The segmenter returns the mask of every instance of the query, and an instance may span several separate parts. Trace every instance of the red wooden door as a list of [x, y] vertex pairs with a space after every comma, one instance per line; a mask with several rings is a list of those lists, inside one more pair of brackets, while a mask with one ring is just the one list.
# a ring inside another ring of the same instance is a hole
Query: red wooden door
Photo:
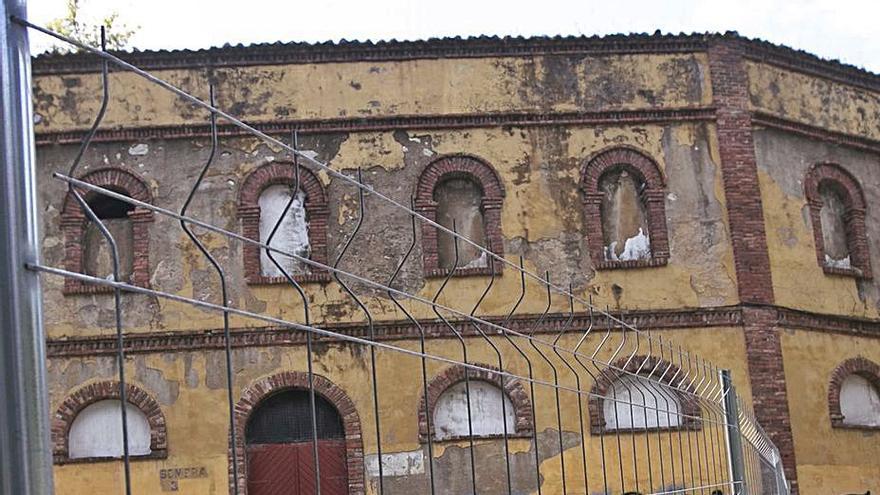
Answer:
[[[248, 468], [248, 495], [314, 495], [316, 479], [313, 452], [313, 442], [305, 442], [249, 445], [247, 450]], [[348, 492], [345, 440], [326, 439], [318, 442], [321, 478], [321, 495], [344, 495]]]

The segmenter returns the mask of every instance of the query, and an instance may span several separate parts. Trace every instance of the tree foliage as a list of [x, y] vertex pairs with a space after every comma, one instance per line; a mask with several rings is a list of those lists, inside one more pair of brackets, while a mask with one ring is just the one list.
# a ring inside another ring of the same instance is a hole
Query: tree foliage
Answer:
[[[119, 13], [114, 11], [105, 16], [100, 22], [92, 22], [82, 19], [82, 0], [66, 0], [66, 13], [63, 17], [55, 19], [48, 24], [48, 28], [73, 39], [81, 43], [93, 46], [100, 46], [100, 25], [106, 26], [106, 36], [107, 48], [113, 50], [120, 50], [126, 48], [130, 39], [140, 27], [131, 27], [124, 23], [119, 21]], [[64, 46], [58, 45], [54, 47], [54, 51], [78, 51], [77, 48], [64, 44]]]

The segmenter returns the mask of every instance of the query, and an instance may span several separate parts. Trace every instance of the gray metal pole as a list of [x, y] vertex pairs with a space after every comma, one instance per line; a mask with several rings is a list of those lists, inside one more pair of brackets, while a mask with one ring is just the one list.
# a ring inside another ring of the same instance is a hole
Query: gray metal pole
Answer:
[[739, 424], [739, 415], [735, 388], [732, 383], [730, 370], [721, 370], [722, 385], [726, 391], [724, 398], [724, 407], [727, 425], [727, 443], [731, 485], [731, 493], [739, 495], [748, 495], [748, 489], [745, 483], [745, 477], [744, 458], [741, 434]]
[[26, 28], [10, 21], [11, 14], [26, 19], [25, 0], [2, 0], [0, 25], [0, 95], [0, 121], [2, 157], [0, 180], [0, 399], [0, 492], [4, 495], [48, 495], [52, 493], [52, 462], [49, 438], [47, 395], [45, 371], [45, 340], [42, 326], [39, 281], [37, 273], [26, 269], [25, 264], [38, 262], [37, 219], [29, 47]]

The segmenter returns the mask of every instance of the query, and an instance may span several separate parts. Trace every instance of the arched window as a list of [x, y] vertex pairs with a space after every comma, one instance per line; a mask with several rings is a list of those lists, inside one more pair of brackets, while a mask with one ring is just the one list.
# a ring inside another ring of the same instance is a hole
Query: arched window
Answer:
[[826, 273], [871, 278], [871, 268], [865, 224], [865, 200], [859, 184], [854, 177], [838, 165], [823, 163], [810, 168], [805, 181], [805, 194], [810, 209], [818, 262]]
[[[286, 252], [290, 252], [305, 258], [310, 258], [309, 227], [305, 205], [305, 194], [301, 189], [294, 193], [288, 185], [272, 185], [263, 190], [258, 201], [261, 213], [259, 238], [261, 242]], [[276, 264], [270, 259], [268, 250], [260, 250], [261, 275], [265, 277], [283, 277], [285, 272], [291, 275], [306, 273], [308, 268], [294, 258], [278, 253], [273, 254]], [[269, 240], [282, 214], [285, 215], [273, 237]]]
[[628, 430], [680, 427], [682, 407], [678, 396], [663, 385], [653, 383], [647, 378], [639, 376], [633, 376], [621, 375], [614, 380], [603, 402], [606, 430]]
[[[324, 187], [316, 176], [305, 167], [299, 166], [299, 183], [295, 192], [297, 183], [295, 166], [291, 163], [275, 162], [261, 166], [250, 173], [243, 182], [239, 195], [238, 214], [242, 222], [243, 235], [265, 244], [292, 197], [293, 201], [273, 238], [270, 246], [323, 264], [327, 264], [327, 229], [329, 213]], [[243, 249], [245, 275], [249, 284], [285, 284], [289, 282], [282, 271], [270, 260], [267, 251], [256, 245], [247, 243]], [[329, 280], [329, 273], [308, 266], [295, 258], [275, 252], [273, 256], [283, 270], [299, 282], [321, 282]]]
[[873, 362], [861, 357], [857, 357], [846, 361], [838, 366], [833, 373], [830, 382], [828, 396], [830, 416], [832, 425], [839, 428], [880, 429], [880, 366]]
[[[421, 174], [416, 191], [416, 209], [424, 216], [451, 230], [454, 222], [458, 233], [499, 256], [503, 255], [503, 242], [500, 223], [500, 211], [504, 194], [503, 188], [497, 175], [490, 165], [478, 158], [464, 155], [454, 155], [440, 158], [430, 163]], [[455, 263], [454, 236], [422, 222], [422, 244], [426, 276], [446, 276]], [[458, 241], [459, 254], [455, 275], [473, 275], [488, 274], [492, 266], [498, 274], [502, 266], [500, 262], [490, 263], [486, 253], [464, 242]]]
[[[426, 441], [429, 433], [427, 417], [431, 417], [430, 428], [434, 439], [439, 441], [460, 439], [468, 436], [470, 432], [468, 421], [468, 387], [470, 391], [470, 409], [471, 427], [475, 436], [486, 438], [503, 437], [506, 425], [508, 437], [529, 435], [533, 427], [529, 398], [519, 381], [490, 371], [493, 367], [482, 364], [477, 364], [486, 370], [469, 370], [462, 366], [450, 367], [431, 380], [426, 391], [427, 409], [424, 395], [418, 410], [420, 439]], [[466, 372], [468, 377], [468, 385], [464, 382]]]
[[685, 428], [695, 429], [700, 427], [700, 407], [687, 390], [680, 389], [684, 386], [680, 379], [684, 375], [672, 364], [654, 357], [636, 356], [619, 361], [601, 373], [594, 384], [590, 396], [591, 430], [595, 434], [617, 431], [641, 431]]
[[[123, 454], [123, 444], [121, 402], [114, 399], [97, 401], [79, 412], [70, 429], [68, 442], [70, 459], [97, 458], [121, 458]], [[150, 428], [146, 415], [133, 405], [126, 404], [126, 418], [130, 456], [150, 455]]]
[[581, 186], [584, 192], [585, 220], [587, 239], [594, 265], [598, 269], [647, 267], [665, 265], [669, 255], [665, 215], [665, 183], [659, 168], [654, 161], [639, 151], [624, 147], [618, 147], [599, 152], [586, 165], [583, 172]]
[[[144, 287], [149, 285], [149, 237], [148, 224], [153, 221], [153, 212], [122, 200], [92, 191], [80, 190], [87, 203], [113, 236], [119, 252], [120, 280]], [[65, 237], [65, 263], [68, 270], [103, 278], [111, 277], [113, 273], [112, 252], [109, 244], [103, 236], [98, 226], [91, 222], [72, 194], [67, 194], [62, 212], [61, 222]], [[82, 177], [81, 180], [146, 203], [152, 203], [152, 195], [143, 181], [127, 171], [115, 168], [98, 169]], [[64, 293], [85, 293], [108, 292], [113, 289], [66, 278]]]
[[515, 420], [513, 403], [496, 385], [481, 381], [470, 381], [469, 386], [471, 426], [468, 425], [468, 396], [465, 382], [460, 382], [447, 389], [440, 397], [434, 410], [434, 427], [436, 440], [442, 440], [466, 437], [472, 432], [474, 436], [502, 436], [505, 430], [505, 422], [508, 432], [515, 432]]
[[[54, 445], [54, 459], [56, 463], [80, 462], [119, 459], [123, 454], [122, 418], [119, 383], [114, 381], [103, 381], [86, 385], [72, 393], [60, 404], [53, 417], [52, 438]], [[159, 404], [146, 392], [134, 384], [126, 384], [126, 418], [130, 456], [134, 459], [150, 459], [165, 458], [167, 454], [167, 442], [166, 421]]]

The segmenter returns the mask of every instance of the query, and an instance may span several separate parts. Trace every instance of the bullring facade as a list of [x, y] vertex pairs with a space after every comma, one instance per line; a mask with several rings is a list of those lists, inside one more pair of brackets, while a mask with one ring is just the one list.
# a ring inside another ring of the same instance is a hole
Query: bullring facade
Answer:
[[[214, 85], [218, 106], [284, 141], [296, 130], [300, 148], [339, 172], [355, 177], [444, 226], [455, 228], [494, 253], [572, 286], [579, 293], [727, 368], [779, 448], [795, 493], [814, 494], [876, 491], [879, 477], [880, 287], [871, 275], [880, 249], [880, 76], [796, 51], [730, 35], [446, 40], [328, 45], [276, 45], [126, 54], [124, 58], [202, 96]], [[296, 332], [232, 318], [237, 458], [229, 450], [220, 316], [143, 294], [123, 297], [131, 412], [139, 436], [132, 471], [136, 486], [151, 494], [172, 486], [160, 473], [173, 468], [187, 469], [179, 489], [196, 493], [230, 493], [229, 467], [238, 464], [243, 491], [260, 475], [245, 459], [272, 455], [271, 435], [301, 441], [301, 429], [268, 430], [272, 411], [298, 411], [307, 397], [303, 339]], [[191, 215], [255, 240], [268, 241], [281, 206], [293, 205], [272, 242], [316, 262], [386, 281], [411, 243], [415, 254], [394, 283], [429, 300], [453, 270], [443, 303], [469, 312], [490, 279], [497, 285], [480, 307], [485, 318], [504, 318], [520, 285], [518, 275], [430, 227], [411, 230], [409, 217], [366, 196], [367, 213], [360, 215], [357, 189], [306, 164], [294, 167], [288, 154], [222, 125], [215, 162], [189, 209]], [[118, 410], [112, 294], [94, 285], [48, 278], [44, 282], [57, 492], [110, 491], [118, 484], [119, 451], [84, 440]], [[207, 116], [125, 72], [111, 72], [108, 113], [83, 161], [82, 180], [176, 212], [212, 151]], [[44, 262], [97, 276], [107, 276], [108, 251], [53, 173], [67, 168], [100, 103], [99, 64], [87, 54], [39, 56], [33, 66]], [[304, 307], [275, 264], [288, 268], [306, 292], [313, 324], [364, 336], [363, 315], [329, 273], [279, 255], [274, 262], [253, 246], [208, 234], [201, 239], [228, 272], [231, 305], [301, 322]], [[315, 369], [326, 449], [342, 461], [323, 475], [349, 494], [376, 491], [373, 391], [362, 380], [369, 357], [343, 342], [319, 341]], [[394, 380], [418, 362], [378, 352], [379, 412], [389, 439], [382, 453], [424, 461], [427, 438], [433, 438], [438, 467], [456, 470], [456, 401], [463, 370], [436, 362], [429, 365], [430, 383]], [[86, 195], [94, 210], [121, 240], [123, 272], [130, 283], [203, 300], [217, 300], [217, 275], [172, 219], [120, 201]], [[508, 431], [522, 466], [548, 463], [579, 449], [578, 427], [586, 427], [590, 442], [613, 430], [636, 436], [633, 427], [694, 433], [705, 426], [693, 410], [681, 422], [647, 417], [610, 421], [613, 405], [589, 401], [589, 424], [564, 426], [565, 451], [529, 452], [529, 435], [556, 437], [553, 414], [527, 385], [489, 373], [474, 378], [478, 400], [506, 405], [499, 421], [480, 424], [481, 449], [493, 454], [500, 431]], [[380, 337], [412, 345], [424, 326], [434, 353], [454, 355], [456, 347], [428, 308], [413, 308], [418, 329], [380, 293], [365, 298]], [[550, 333], [568, 319], [567, 301], [546, 301], [534, 285], [510, 325]], [[417, 469], [395, 474], [389, 493], [424, 490], [425, 474]], [[607, 391], [624, 386], [613, 376], [602, 376], [584, 387]], [[552, 467], [540, 480], [549, 494], [561, 485]], [[357, 242], [339, 256], [357, 222], [363, 223]], [[682, 412], [691, 406], [673, 394], [663, 399]], [[487, 471], [481, 481], [491, 494], [497, 473]], [[473, 360], [492, 366], [492, 353], [479, 351]], [[574, 324], [586, 326], [587, 313], [580, 307]], [[524, 367], [506, 354], [512, 370]], [[514, 483], [528, 491], [526, 475]]]

